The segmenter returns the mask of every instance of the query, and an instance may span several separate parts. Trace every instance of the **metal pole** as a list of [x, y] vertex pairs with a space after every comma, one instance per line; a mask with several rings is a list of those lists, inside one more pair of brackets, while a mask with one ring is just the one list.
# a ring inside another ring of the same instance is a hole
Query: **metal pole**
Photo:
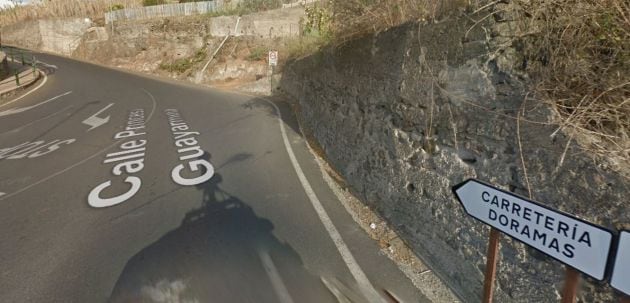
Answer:
[[112, 37], [114, 34], [114, 27], [113, 8], [111, 0], [109, 0], [110, 12], [111, 31]]
[[484, 285], [484, 292], [483, 303], [491, 303], [493, 300], [493, 296], [497, 265], [499, 248], [500, 233], [496, 228], [491, 228], [490, 233], [488, 245], [487, 258]]
[[21, 61], [22, 65], [25, 65], [24, 54], [25, 53], [21, 53]]
[[20, 86], [19, 75], [18, 71], [16, 69], [15, 74], [15, 78], [17, 87], [18, 86]]
[[270, 84], [270, 92], [272, 95], [273, 91], [273, 81], [274, 67], [275, 66], [271, 65], [271, 69]]
[[561, 303], [574, 303], [576, 300], [577, 289], [579, 283], [580, 273], [576, 270], [567, 266], [566, 269], [565, 284]]

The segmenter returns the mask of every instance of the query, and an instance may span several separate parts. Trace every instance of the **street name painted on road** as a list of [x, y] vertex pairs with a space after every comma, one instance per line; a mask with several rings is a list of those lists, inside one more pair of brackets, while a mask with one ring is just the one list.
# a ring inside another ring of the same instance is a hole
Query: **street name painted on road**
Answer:
[[[210, 162], [203, 158], [204, 152], [201, 148], [195, 136], [200, 135], [199, 132], [189, 131], [189, 127], [176, 109], [166, 109], [165, 112], [175, 140], [174, 145], [178, 147], [177, 152], [179, 156], [179, 161], [186, 161], [187, 167], [183, 164], [179, 164], [172, 169], [171, 173], [171, 177], [174, 182], [180, 185], [188, 186], [201, 184], [209, 180], [214, 174], [214, 168]], [[200, 176], [186, 178], [184, 175], [190, 175], [201, 172]]]
[[49, 154], [57, 150], [63, 146], [70, 144], [76, 141], [76, 139], [69, 139], [61, 140], [57, 139], [49, 142], [43, 141], [42, 140], [33, 142], [25, 142], [16, 146], [7, 148], [0, 149], [0, 159], [9, 159], [11, 160], [28, 158], [30, 159], [35, 158]]
[[611, 280], [611, 285], [615, 288], [630, 296], [630, 231], [620, 231], [619, 242], [612, 275]]
[[613, 237], [612, 233], [608, 230], [572, 216], [546, 207], [540, 204], [520, 197], [475, 180], [469, 180], [454, 187], [453, 191], [469, 215], [534, 248], [598, 280], [604, 280], [606, 267]]
[[129, 189], [122, 193], [109, 198], [103, 198], [101, 193], [113, 185], [111, 180], [104, 182], [92, 189], [88, 196], [88, 202], [90, 206], [97, 208], [101, 208], [113, 206], [121, 203], [131, 198], [140, 190], [142, 183], [141, 179], [135, 175], [144, 169], [144, 160], [147, 140], [142, 138], [146, 137], [145, 126], [145, 117], [143, 108], [130, 111], [128, 118], [127, 125], [124, 130], [119, 132], [114, 135], [114, 140], [134, 138], [121, 144], [119, 147], [121, 151], [109, 153], [105, 156], [104, 164], [113, 163], [118, 163], [111, 168], [114, 176], [125, 176], [123, 180], [117, 179], [117, 183], [127, 183], [130, 185]]
[[[103, 164], [116, 163], [112, 168], [112, 175], [122, 177], [116, 179], [114, 185], [111, 179], [104, 182], [92, 189], [88, 196], [88, 205], [97, 208], [111, 207], [131, 199], [141, 189], [142, 180], [136, 175], [143, 170], [147, 142], [145, 129], [146, 129], [144, 112], [143, 108], [130, 111], [126, 128], [115, 134], [113, 139], [130, 139], [119, 145], [120, 151], [108, 153], [105, 157]], [[177, 148], [178, 158], [181, 163], [176, 165], [171, 171], [171, 179], [179, 185], [188, 186], [198, 185], [211, 179], [214, 174], [214, 167], [205, 157], [205, 153], [196, 138], [201, 133], [194, 131], [190, 131], [190, 128], [176, 109], [167, 109], [165, 111], [171, 131], [174, 137], [174, 144]], [[112, 196], [112, 192], [118, 192], [122, 188], [126, 189], [122, 192]]]

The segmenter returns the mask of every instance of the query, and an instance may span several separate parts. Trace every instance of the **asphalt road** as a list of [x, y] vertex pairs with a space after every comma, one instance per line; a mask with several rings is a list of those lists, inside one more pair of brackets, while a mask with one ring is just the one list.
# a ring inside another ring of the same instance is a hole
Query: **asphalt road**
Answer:
[[[380, 254], [377, 245], [355, 223], [326, 184], [314, 159], [309, 152], [287, 105], [278, 102], [282, 122], [273, 104], [261, 99], [132, 74], [50, 55], [37, 54], [38, 59], [50, 65], [47, 81], [42, 87], [17, 101], [0, 106], [0, 302], [337, 302], [332, 292], [339, 291], [352, 299], [375, 302], [367, 286], [382, 296], [385, 288], [405, 302], [426, 302], [424, 298], [390, 260]], [[333, 285], [333, 291], [322, 283], [322, 279]]]

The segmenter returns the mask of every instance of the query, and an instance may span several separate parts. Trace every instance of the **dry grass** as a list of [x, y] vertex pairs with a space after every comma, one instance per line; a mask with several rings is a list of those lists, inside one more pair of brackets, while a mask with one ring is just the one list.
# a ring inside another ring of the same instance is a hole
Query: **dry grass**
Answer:
[[535, 88], [539, 98], [552, 105], [558, 114], [561, 129], [566, 132], [589, 152], [613, 161], [619, 169], [625, 170], [630, 161], [630, 3], [625, 0], [550, 1], [538, 0], [517, 0], [523, 33], [534, 33], [523, 40], [528, 61], [528, 70], [535, 82]]
[[329, 0], [327, 6], [332, 24], [331, 29], [334, 42], [342, 42], [357, 36], [386, 29], [409, 21], [439, 19], [445, 14], [464, 7], [467, 13], [488, 13], [484, 21], [490, 21], [500, 14], [512, 19], [519, 25], [510, 46], [519, 48], [527, 60], [526, 69], [532, 80], [532, 91], [537, 98], [551, 105], [557, 112], [559, 128], [580, 144], [588, 152], [612, 161], [616, 167], [625, 170], [630, 162], [630, 3], [626, 0], [501, 0], [497, 1], [483, 0]]
[[14, 8], [10, 8], [0, 11], [0, 26], [4, 26], [24, 21], [51, 18], [82, 17], [88, 17], [94, 19], [103, 18], [103, 14], [111, 9], [109, 5], [120, 7], [121, 4], [124, 8], [137, 7], [141, 6], [140, 0], [55, 0], [45, 1], [40, 4], [34, 5], [19, 6]]

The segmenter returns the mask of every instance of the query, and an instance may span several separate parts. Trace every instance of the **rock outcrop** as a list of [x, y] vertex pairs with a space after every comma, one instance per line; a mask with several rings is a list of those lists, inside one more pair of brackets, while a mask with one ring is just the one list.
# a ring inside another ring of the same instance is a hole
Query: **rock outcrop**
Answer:
[[[283, 75], [281, 89], [299, 101], [299, 114], [305, 133], [320, 144], [328, 160], [345, 179], [351, 191], [381, 215], [432, 269], [466, 301], [479, 302], [482, 292], [482, 284], [489, 229], [465, 214], [450, 188], [468, 178], [478, 178], [524, 196], [528, 196], [547, 205], [609, 228], [619, 228], [630, 221], [630, 209], [626, 201], [630, 191], [628, 181], [606, 164], [594, 160], [558, 128], [554, 111], [528, 94], [527, 80], [518, 69], [523, 63], [514, 47], [499, 47], [499, 41], [509, 35], [509, 24], [491, 21], [475, 26], [466, 18], [452, 18], [436, 24], [407, 24], [391, 30], [357, 39], [288, 64]], [[558, 300], [563, 286], [564, 270], [560, 263], [516, 241], [503, 236], [495, 302], [552, 302]], [[579, 297], [586, 302], [613, 301], [614, 291], [604, 283], [588, 279]]]

